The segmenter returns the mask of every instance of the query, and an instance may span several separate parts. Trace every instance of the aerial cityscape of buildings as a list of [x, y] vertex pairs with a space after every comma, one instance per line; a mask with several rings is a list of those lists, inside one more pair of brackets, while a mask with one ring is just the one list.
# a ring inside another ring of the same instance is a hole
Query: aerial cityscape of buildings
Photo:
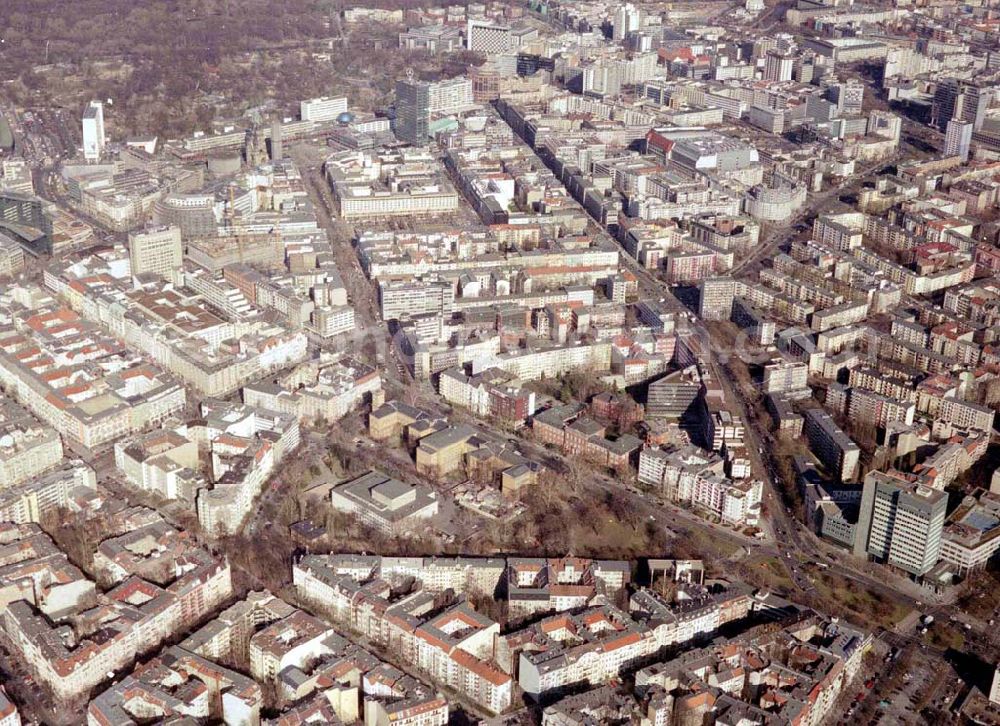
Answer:
[[429, 725], [472, 722], [500, 726], [1000, 723], [1000, 604], [1000, 438], [1000, 8], [988, 1], [714, 0], [697, 4], [607, 0], [336, 5], [321, 43], [253, 49], [323, 63], [349, 38], [373, 38], [370, 50], [422, 61], [387, 81], [388, 95], [372, 103], [378, 62], [360, 59], [369, 73], [288, 106], [271, 93], [237, 117], [198, 119], [199, 130], [174, 138], [128, 132], [103, 80], [81, 101], [8, 102], [0, 90], [0, 726], [39, 723], [114, 726], [154, 723]]

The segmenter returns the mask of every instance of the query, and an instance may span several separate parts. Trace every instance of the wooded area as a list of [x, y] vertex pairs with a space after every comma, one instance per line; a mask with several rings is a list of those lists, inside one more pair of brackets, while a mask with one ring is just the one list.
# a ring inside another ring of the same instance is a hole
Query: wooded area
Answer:
[[[341, 3], [334, 0], [184, 0], [139, 4], [129, 0], [7, 0], [0, 18], [0, 79], [9, 98], [20, 105], [60, 105], [76, 109], [92, 98], [113, 99], [113, 109], [106, 116], [112, 129], [123, 134], [153, 134], [174, 137], [209, 128], [213, 120], [241, 115], [247, 108], [269, 103], [292, 116], [300, 99], [326, 95], [347, 95], [353, 108], [369, 110], [388, 104], [396, 80], [410, 67], [422, 77], [450, 77], [463, 72], [474, 59], [463, 52], [444, 57], [398, 50], [398, 33], [403, 27], [369, 24], [350, 26], [340, 20]], [[395, 0], [378, 5], [389, 7], [428, 5], [410, 0]]]

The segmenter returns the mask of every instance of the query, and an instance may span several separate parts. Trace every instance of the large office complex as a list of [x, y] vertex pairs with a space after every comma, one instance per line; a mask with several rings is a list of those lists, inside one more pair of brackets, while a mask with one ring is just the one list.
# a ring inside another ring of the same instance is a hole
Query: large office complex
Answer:
[[947, 493], [918, 484], [911, 484], [904, 479], [877, 472], [870, 472], [865, 479], [857, 526], [854, 550], [856, 555], [863, 556], [867, 555], [916, 576], [921, 576], [928, 572], [938, 560], [947, 505]]
[[430, 136], [430, 126], [433, 118], [457, 113], [473, 106], [472, 81], [465, 78], [457, 78], [449, 80], [433, 82], [406, 79], [396, 83], [396, 109], [395, 132], [400, 139], [416, 144], [424, 144]]
[[933, 99], [932, 120], [942, 131], [946, 130], [949, 122], [953, 120], [973, 124], [974, 130], [979, 130], [983, 124], [986, 117], [986, 113], [992, 102], [994, 90], [988, 86], [974, 82], [968, 82], [955, 77], [944, 77], [938, 81]]
[[166, 278], [183, 267], [183, 254], [181, 230], [175, 226], [151, 227], [141, 231], [134, 232], [129, 235], [129, 256], [132, 276], [151, 274]]
[[300, 116], [303, 121], [322, 122], [335, 120], [348, 110], [348, 102], [346, 97], [321, 97], [300, 101]]
[[490, 20], [470, 18], [467, 22], [466, 31], [466, 48], [471, 51], [478, 52], [489, 55], [504, 53], [510, 50], [513, 44], [510, 27], [498, 24]]

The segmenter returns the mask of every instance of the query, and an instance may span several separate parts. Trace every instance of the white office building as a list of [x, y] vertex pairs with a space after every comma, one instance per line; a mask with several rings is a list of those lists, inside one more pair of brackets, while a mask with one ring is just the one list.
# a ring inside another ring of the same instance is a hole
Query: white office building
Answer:
[[613, 18], [613, 39], [616, 41], [623, 41], [629, 33], [639, 30], [640, 21], [641, 17], [638, 9], [630, 3], [626, 3], [616, 9]]
[[85, 159], [89, 162], [95, 162], [100, 160], [106, 143], [103, 113], [103, 104], [98, 101], [92, 101], [85, 110], [82, 120], [83, 151]]
[[300, 116], [303, 121], [319, 122], [336, 120], [339, 115], [346, 112], [348, 108], [347, 97], [322, 97], [300, 101]]
[[129, 234], [129, 255], [132, 275], [154, 274], [165, 278], [183, 266], [183, 248], [181, 230], [178, 226], [169, 225], [149, 228]]
[[775, 82], [780, 82], [791, 81], [795, 62], [795, 57], [777, 50], [772, 50], [767, 52], [765, 59], [764, 80]]
[[469, 18], [467, 22], [466, 39], [466, 48], [471, 51], [491, 55], [504, 53], [510, 50], [514, 44], [510, 27], [498, 24], [489, 19], [479, 18]]
[[904, 479], [874, 471], [868, 474], [865, 480], [856, 533], [854, 551], [857, 556], [869, 556], [917, 576], [922, 576], [934, 566], [939, 556], [948, 498], [947, 493], [918, 484], [909, 483]]
[[961, 121], [962, 120], [951, 120], [947, 123], [944, 147], [944, 154], [946, 157], [953, 156], [960, 156], [963, 163], [968, 161], [974, 125], [973, 123]]

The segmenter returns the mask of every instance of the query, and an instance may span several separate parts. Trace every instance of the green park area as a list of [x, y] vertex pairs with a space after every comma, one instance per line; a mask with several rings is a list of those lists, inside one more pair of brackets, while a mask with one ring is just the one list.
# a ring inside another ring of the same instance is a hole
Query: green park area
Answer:
[[3, 115], [0, 115], [0, 149], [9, 150], [13, 145], [13, 135], [8, 122]]

